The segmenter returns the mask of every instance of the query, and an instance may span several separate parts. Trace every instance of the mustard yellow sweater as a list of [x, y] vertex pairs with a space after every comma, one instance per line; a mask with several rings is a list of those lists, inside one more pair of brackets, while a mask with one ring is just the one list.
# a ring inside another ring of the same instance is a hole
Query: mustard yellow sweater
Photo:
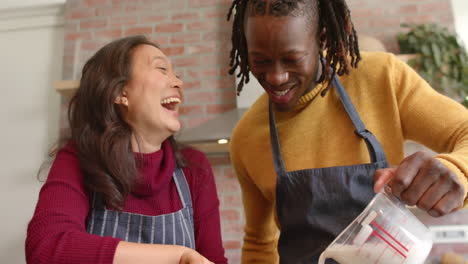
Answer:
[[[468, 111], [460, 104], [436, 92], [406, 64], [389, 53], [363, 53], [358, 69], [351, 70], [350, 74], [340, 78], [367, 129], [371, 131], [381, 143], [390, 164], [397, 165], [404, 157], [404, 140], [412, 140], [421, 143], [439, 153], [436, 157], [454, 172], [468, 190]], [[268, 96], [264, 93], [245, 114], [234, 130], [231, 143], [231, 158], [241, 186], [246, 220], [242, 259], [242, 263], [278, 263], [277, 244], [279, 226], [276, 214], [275, 203], [276, 174], [273, 165], [269, 134], [268, 105]], [[354, 128], [333, 87], [323, 98], [319, 94], [325, 85], [319, 85], [302, 97], [293, 112], [275, 112], [282, 153], [287, 171], [315, 168], [366, 163], [370, 161], [368, 150], [364, 141], [354, 134]]]

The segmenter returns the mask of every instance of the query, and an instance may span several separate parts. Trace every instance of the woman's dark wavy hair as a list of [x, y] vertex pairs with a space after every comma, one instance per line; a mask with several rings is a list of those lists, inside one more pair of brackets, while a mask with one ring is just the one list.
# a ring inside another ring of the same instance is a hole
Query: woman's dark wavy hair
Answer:
[[[249, 16], [269, 15], [278, 17], [283, 16], [295, 16], [304, 15], [310, 18], [311, 23], [318, 23], [312, 27], [317, 26], [316, 34], [321, 48], [319, 55], [323, 70], [318, 82], [323, 82], [329, 79], [327, 88], [322, 91], [322, 97], [330, 87], [331, 81], [336, 74], [341, 75], [349, 73], [349, 67], [357, 67], [358, 63], [361, 59], [356, 31], [352, 22], [350, 12], [345, 0], [273, 0], [269, 1], [263, 0], [234, 0], [227, 16], [228, 21], [233, 15], [232, 39], [232, 49], [230, 55], [230, 74], [234, 74], [237, 67], [240, 68], [237, 77], [241, 78], [237, 88], [238, 95], [241, 92], [244, 84], [249, 82], [249, 71], [247, 45], [245, 37], [244, 26], [245, 18]], [[324, 58], [324, 51], [326, 51], [325, 61]], [[318, 19], [312, 19], [318, 16]]]
[[[90, 193], [96, 192], [101, 194], [107, 207], [119, 210], [122, 209], [124, 200], [134, 187], [136, 183], [138, 173], [138, 168], [141, 164], [141, 160], [132, 150], [131, 141], [132, 129], [125, 121], [118, 105], [114, 102], [130, 79], [132, 70], [132, 57], [134, 49], [141, 45], [149, 45], [160, 48], [144, 36], [131, 36], [116, 40], [106, 45], [96, 52], [86, 63], [83, 68], [79, 87], [76, 93], [72, 98], [68, 110], [68, 116], [71, 136], [67, 138], [75, 144], [86, 188]], [[177, 165], [185, 167], [185, 162], [179, 150], [179, 146], [172, 135], [169, 140], [175, 153]]]

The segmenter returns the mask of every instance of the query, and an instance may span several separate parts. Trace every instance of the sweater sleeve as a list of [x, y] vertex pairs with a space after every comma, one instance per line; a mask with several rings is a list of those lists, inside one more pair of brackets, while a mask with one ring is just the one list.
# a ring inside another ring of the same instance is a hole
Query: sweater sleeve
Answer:
[[110, 237], [104, 237], [88, 234], [85, 227], [86, 218], [90, 209], [88, 196], [85, 190], [82, 175], [80, 171], [79, 162], [71, 146], [67, 146], [58, 153], [49, 173], [47, 180], [41, 189], [34, 214], [28, 226], [25, 247], [27, 263], [39, 264], [44, 263], [50, 264], [81, 263], [94, 263], [107, 264], [112, 263], [116, 248], [120, 240]]
[[186, 149], [183, 154], [189, 162], [189, 167], [183, 170], [186, 174], [191, 188], [191, 194], [193, 202], [195, 240], [196, 244], [196, 250], [205, 257], [216, 264], [226, 264], [227, 260], [224, 255], [224, 250], [222, 242], [219, 206], [219, 201], [217, 193], [216, 186], [211, 166], [205, 155], [201, 152], [190, 149]]
[[405, 138], [418, 142], [430, 148], [439, 153], [436, 157], [439, 160], [456, 174], [461, 183], [465, 186], [465, 207], [468, 207], [468, 199], [466, 199], [466, 194], [468, 190], [468, 111], [465, 107], [452, 99], [437, 92], [411, 68], [407, 64], [393, 58], [393, 80], [398, 100], [402, 125]]
[[242, 250], [242, 263], [278, 263], [279, 259], [277, 251], [278, 229], [275, 223], [275, 205], [264, 196], [245, 169], [241, 159], [241, 148], [247, 147], [239, 139], [245, 137], [238, 125], [233, 134], [230, 151], [232, 164], [239, 181], [241, 187], [244, 210], [246, 221], [244, 229], [244, 238]]

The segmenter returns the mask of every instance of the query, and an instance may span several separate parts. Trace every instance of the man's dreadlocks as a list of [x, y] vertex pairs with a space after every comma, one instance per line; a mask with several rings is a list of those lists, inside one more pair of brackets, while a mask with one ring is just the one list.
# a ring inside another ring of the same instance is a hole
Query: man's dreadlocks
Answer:
[[[319, 46], [321, 49], [319, 54], [322, 67], [322, 72], [318, 82], [323, 82], [328, 79], [329, 81], [327, 87], [322, 93], [323, 96], [328, 89], [335, 74], [341, 75], [349, 73], [349, 65], [356, 68], [361, 58], [358, 43], [357, 35], [350, 17], [350, 11], [345, 0], [272, 0], [269, 4], [264, 0], [234, 0], [227, 16], [229, 21], [235, 10], [233, 23], [232, 38], [232, 49], [230, 55], [230, 74], [234, 73], [237, 67], [241, 68], [237, 76], [241, 78], [237, 88], [238, 95], [242, 90], [244, 83], [249, 82], [249, 72], [247, 47], [244, 29], [244, 20], [245, 16], [265, 15], [278, 16], [290, 16], [307, 15], [312, 17], [318, 13], [318, 23], [317, 36], [319, 39]], [[325, 60], [323, 54], [326, 49], [326, 55]], [[349, 63], [348, 53], [351, 60]], [[301, 10], [302, 7], [307, 10]]]

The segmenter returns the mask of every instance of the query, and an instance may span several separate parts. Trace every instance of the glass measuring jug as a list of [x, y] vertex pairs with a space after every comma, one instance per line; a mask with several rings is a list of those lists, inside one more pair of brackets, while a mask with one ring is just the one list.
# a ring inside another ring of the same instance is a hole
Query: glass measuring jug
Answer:
[[406, 207], [401, 201], [392, 194], [390, 188], [386, 186], [375, 196], [360, 215], [349, 225], [342, 232], [327, 248], [320, 256], [318, 264], [324, 264], [325, 260], [331, 258], [341, 264], [369, 263], [390, 264], [423, 264], [432, 247], [432, 237], [429, 229], [416, 218]]

